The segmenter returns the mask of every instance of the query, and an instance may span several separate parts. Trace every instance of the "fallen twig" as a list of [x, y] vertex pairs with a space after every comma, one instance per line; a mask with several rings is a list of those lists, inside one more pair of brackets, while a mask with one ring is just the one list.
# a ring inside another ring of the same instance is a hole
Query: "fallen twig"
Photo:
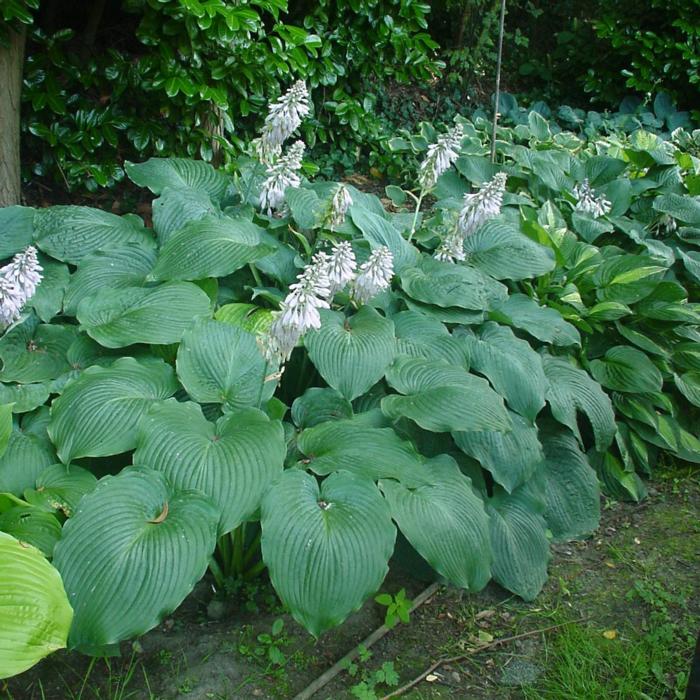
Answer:
[[[349, 652], [302, 691], [295, 696], [293, 700], [307, 700], [328, 683], [337, 675], [346, 668], [348, 664], [358, 656], [360, 645], [368, 649], [388, 633], [392, 628], [382, 625], [373, 632]], [[414, 611], [436, 593], [439, 587], [439, 583], [435, 582], [429, 586], [415, 598], [410, 609], [410, 614]]]
[[381, 700], [387, 700], [391, 698], [397, 697], [414, 687], [443, 664], [454, 663], [465, 660], [471, 656], [497, 646], [524, 638], [544, 633], [567, 625], [581, 623], [591, 618], [584, 617], [577, 620], [573, 620], [508, 637], [495, 640], [489, 643], [476, 647], [470, 651], [453, 657], [444, 657], [436, 661], [424, 671], [408, 683], [384, 696]]

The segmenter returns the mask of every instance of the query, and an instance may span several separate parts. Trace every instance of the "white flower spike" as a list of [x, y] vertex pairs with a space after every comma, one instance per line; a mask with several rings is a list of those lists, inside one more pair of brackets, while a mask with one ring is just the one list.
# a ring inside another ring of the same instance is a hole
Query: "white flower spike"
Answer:
[[326, 259], [326, 271], [330, 286], [330, 297], [343, 288], [354, 279], [357, 265], [355, 255], [349, 242], [343, 241], [334, 246], [332, 252]]
[[459, 156], [459, 150], [463, 134], [463, 128], [460, 123], [453, 127], [449, 128], [446, 133], [438, 137], [437, 141], [429, 146], [426, 157], [421, 163], [419, 169], [419, 184], [423, 190], [428, 191], [434, 187], [439, 177], [450, 168]]
[[353, 203], [352, 198], [347, 188], [344, 184], [340, 184], [335, 192], [331, 202], [330, 212], [328, 221], [331, 228], [335, 228], [343, 224], [348, 210]]
[[394, 273], [393, 266], [393, 255], [386, 246], [381, 246], [373, 251], [367, 261], [362, 264], [353, 285], [352, 296], [356, 303], [364, 304], [379, 293], [389, 287]]
[[0, 269], [0, 323], [8, 326], [20, 317], [22, 308], [34, 295], [42, 279], [41, 273], [43, 269], [38, 261], [36, 248], [29, 246], [24, 252], [16, 254], [11, 262]]
[[499, 215], [501, 210], [506, 185], [507, 177], [505, 173], [501, 172], [496, 174], [475, 193], [469, 193], [464, 196], [464, 203], [459, 215], [457, 225], [452, 232], [447, 235], [435, 253], [436, 259], [448, 262], [465, 259], [463, 247], [464, 240], [475, 232], [487, 221]]
[[282, 209], [285, 202], [285, 190], [289, 187], [298, 187], [301, 182], [299, 173], [305, 148], [305, 142], [298, 140], [288, 149], [287, 153], [282, 156], [272, 165], [268, 167], [267, 173], [268, 177], [263, 184], [260, 197], [260, 207], [269, 215]]
[[596, 218], [606, 215], [611, 211], [611, 202], [603, 195], [597, 195], [595, 191], [590, 185], [587, 178], [573, 188], [573, 193], [578, 200], [575, 206], [576, 211], [588, 214]]
[[291, 88], [273, 103], [270, 105], [261, 136], [262, 149], [264, 153], [279, 151], [282, 145], [301, 124], [303, 118], [309, 114], [309, 95], [307, 87], [303, 80], [299, 80], [293, 84]]

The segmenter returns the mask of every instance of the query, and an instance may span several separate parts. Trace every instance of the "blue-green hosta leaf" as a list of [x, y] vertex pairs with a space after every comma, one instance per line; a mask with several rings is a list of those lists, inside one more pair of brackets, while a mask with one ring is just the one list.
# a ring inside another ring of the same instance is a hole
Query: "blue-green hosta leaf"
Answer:
[[140, 424], [137, 448], [133, 456], [133, 463], [146, 465], [161, 472], [177, 490], [197, 490], [207, 495], [220, 511], [219, 535], [229, 532], [256, 513], [264, 492], [282, 471], [286, 448], [283, 429], [280, 421], [272, 421], [263, 413], [255, 409], [244, 409], [222, 417], [215, 424], [206, 420], [199, 405], [194, 403], [180, 403], [172, 399], [151, 408]]
[[117, 348], [139, 343], [163, 345], [179, 342], [195, 317], [209, 317], [211, 313], [210, 298], [198, 286], [189, 282], [171, 282], [151, 288], [132, 287], [121, 289], [105, 289], [81, 301], [78, 308], [77, 317], [83, 330], [100, 344], [109, 348]]
[[153, 403], [171, 397], [177, 389], [177, 384], [171, 367], [164, 362], [155, 360], [143, 365], [132, 358], [125, 357], [118, 360], [110, 367], [92, 367], [87, 369], [76, 379], [68, 384], [60, 397], [54, 400], [51, 409], [51, 421], [48, 429], [50, 437], [57, 448], [60, 460], [66, 464], [76, 458], [109, 456], [128, 451], [136, 447], [136, 432], [139, 421]]
[[388, 571], [388, 562], [393, 550], [396, 534], [387, 503], [372, 482], [357, 475], [341, 472], [329, 476], [320, 487], [313, 476], [295, 468], [284, 472], [267, 493], [262, 503], [262, 554], [277, 594], [296, 620], [315, 636], [340, 623], [378, 589]]
[[391, 223], [382, 217], [356, 205], [350, 208], [350, 215], [353, 222], [360, 230], [364, 238], [369, 241], [372, 249], [382, 246], [388, 247], [392, 254], [395, 273], [400, 274], [405, 268], [415, 266], [419, 259], [419, 252], [412, 244], [408, 243]]
[[481, 466], [490, 472], [497, 483], [510, 493], [521, 484], [527, 481], [540, 467], [544, 458], [536, 427], [517, 414], [511, 413], [512, 428], [507, 432], [454, 432], [453, 437], [458, 447], [467, 454], [480, 462]]
[[179, 158], [151, 158], [143, 163], [137, 163], [125, 162], [125, 169], [128, 176], [136, 185], [150, 189], [156, 195], [162, 194], [167, 187], [177, 190], [193, 190], [205, 193], [215, 201], [219, 201], [224, 195], [229, 185], [229, 178], [204, 161]]
[[692, 226], [700, 226], [700, 202], [695, 198], [689, 196], [685, 196], [673, 193], [661, 195], [654, 200], [653, 204], [653, 208], [657, 211], [665, 213], [680, 221]]
[[575, 232], [585, 241], [589, 243], [593, 243], [602, 235], [613, 231], [614, 227], [611, 223], [603, 219], [595, 218], [589, 214], [585, 214], [574, 211], [572, 214], [572, 226]]
[[200, 403], [223, 403], [226, 410], [252, 406], [257, 408], [270, 398], [275, 389], [275, 381], [265, 379], [276, 370], [266, 363], [258, 347], [255, 336], [236, 326], [217, 321], [199, 320], [183, 336], [177, 355], [177, 375], [190, 396]]
[[33, 241], [34, 222], [35, 208], [20, 206], [7, 206], [0, 208], [0, 230], [2, 234], [0, 238], [0, 260], [11, 257], [27, 248]]
[[250, 333], [257, 334], [266, 332], [270, 327], [274, 319], [273, 312], [269, 309], [262, 308], [254, 304], [240, 303], [231, 303], [220, 307], [214, 314], [214, 320], [232, 325], [237, 326]]
[[374, 480], [387, 477], [399, 479], [405, 483], [418, 483], [426, 477], [422, 458], [410, 443], [401, 440], [392, 428], [379, 428], [363, 423], [362, 414], [351, 419], [326, 421], [303, 431], [299, 437], [297, 444], [298, 448], [307, 458], [305, 462], [311, 470], [320, 475], [326, 475], [339, 470], [349, 471], [367, 479]]
[[395, 350], [394, 324], [368, 305], [363, 305], [356, 314], [348, 319], [341, 313], [325, 310], [321, 311], [321, 328], [317, 331], [310, 331], [305, 337], [304, 342], [312, 362], [326, 382], [350, 400], [363, 394], [382, 378], [387, 368], [394, 358]]
[[580, 345], [580, 334], [574, 326], [563, 319], [560, 313], [554, 309], [538, 305], [536, 301], [522, 294], [513, 294], [505, 301], [489, 313], [491, 319], [517, 328], [544, 342], [560, 346]]
[[488, 501], [487, 508], [490, 518], [490, 535], [493, 554], [492, 570], [494, 579], [502, 586], [525, 600], [532, 600], [538, 595], [547, 579], [547, 565], [550, 557], [549, 542], [546, 535], [547, 525], [543, 516], [544, 504], [527, 492], [527, 488], [521, 488], [510, 495], [499, 491]]
[[470, 362], [468, 346], [462, 337], [453, 337], [444, 325], [435, 318], [413, 310], [400, 312], [390, 318], [395, 324], [396, 342], [396, 352], [397, 356], [402, 354], [410, 356], [443, 361], [469, 369]]
[[262, 237], [262, 229], [246, 219], [204, 217], [200, 220], [190, 222], [170, 236], [160, 251], [155, 265], [147, 279], [151, 281], [180, 280], [197, 280], [210, 277], [223, 277], [232, 273], [249, 263], [253, 262], [273, 252], [273, 248], [264, 243]]
[[546, 509], [545, 518], [555, 541], [564, 541], [580, 538], [591, 533], [598, 527], [600, 518], [600, 489], [595, 472], [591, 467], [585, 454], [581, 451], [575, 436], [568, 430], [548, 426], [540, 435], [543, 444], [546, 461], [544, 465]]
[[74, 619], [69, 638], [69, 647], [91, 653], [144, 633], [155, 626], [181, 603], [204, 573], [216, 542], [218, 511], [208, 498], [196, 492], [175, 491], [159, 472], [141, 468], [128, 468], [118, 475], [102, 478], [93, 492], [83, 497], [74, 516], [65, 523], [62, 536], [54, 551], [54, 564], [61, 573], [68, 596], [74, 610]]
[[683, 375], [674, 374], [674, 381], [678, 389], [689, 402], [696, 406], [700, 407], [700, 371], [696, 371], [685, 372]]
[[444, 323], [469, 325], [476, 324], [481, 324], [485, 319], [486, 313], [481, 311], [470, 311], [462, 309], [458, 307], [440, 307], [429, 304], [418, 302], [406, 295], [403, 295], [403, 299], [410, 310]]
[[491, 548], [489, 538], [489, 525], [483, 502], [472, 490], [470, 480], [462, 474], [454, 460], [446, 455], [441, 455], [426, 464], [429, 473], [428, 482], [415, 488], [411, 488], [399, 481], [387, 479], [381, 481], [380, 486], [389, 504], [392, 516], [407, 539], [432, 568], [453, 584], [471, 591], [477, 591], [484, 587], [490, 578]]
[[603, 386], [614, 391], [633, 393], [646, 393], [662, 391], [663, 379], [660, 371], [651, 361], [646, 354], [630, 346], [616, 346], [609, 349], [603, 358], [591, 361], [590, 366], [591, 375]]
[[131, 241], [148, 247], [153, 239], [150, 231], [136, 224], [132, 218], [122, 217], [95, 208], [68, 205], [70, 206], [56, 206], [35, 211], [34, 224], [36, 245], [45, 253], [58, 260], [72, 264], [77, 264], [88, 255], [100, 249], [123, 246]]
[[0, 493], [7, 492], [20, 496], [25, 489], [34, 487], [37, 478], [43, 469], [56, 462], [56, 456], [52, 446], [45, 434], [38, 434], [16, 428], [11, 433], [6, 449], [0, 458]]
[[577, 422], [577, 412], [582, 411], [587, 417], [593, 430], [596, 449], [603, 453], [612, 442], [616, 433], [615, 416], [610, 400], [598, 383], [591, 378], [584, 370], [576, 368], [566, 359], [544, 354], [543, 359], [544, 370], [548, 381], [546, 397], [555, 419], [570, 429], [581, 443], [582, 439]]
[[10, 535], [0, 532], [0, 619], [0, 678], [7, 678], [23, 672], [54, 651], [65, 648], [73, 614], [58, 572], [37, 549], [22, 543]]
[[406, 293], [417, 301], [444, 307], [457, 307], [470, 310], [482, 311], [507, 298], [507, 288], [474, 267], [443, 262], [424, 255], [416, 267], [407, 267], [401, 274], [401, 286]]
[[292, 405], [291, 414], [294, 424], [301, 429], [310, 428], [326, 421], [348, 419], [352, 417], [353, 411], [351, 403], [336, 389], [311, 387], [302, 395], [296, 398]]
[[312, 229], [318, 226], [321, 221], [323, 211], [326, 206], [315, 191], [301, 187], [297, 188], [289, 188], [285, 196], [285, 200], [289, 207], [293, 218], [300, 228], [307, 229]]
[[64, 298], [70, 277], [69, 269], [67, 265], [42, 258], [39, 260], [43, 268], [42, 279], [34, 295], [27, 303], [27, 307], [32, 308], [43, 322], [48, 322], [61, 311], [64, 303]]
[[389, 384], [404, 396], [391, 395], [384, 398], [381, 403], [382, 411], [391, 418], [407, 417], [423, 428], [435, 432], [472, 431], [504, 431], [510, 428], [511, 422], [501, 397], [491, 388], [486, 380], [471, 374], [462, 368], [439, 361], [433, 361], [417, 358], [400, 357], [389, 369], [386, 376]]
[[593, 276], [593, 281], [596, 286], [596, 294], [600, 300], [615, 301], [626, 304], [636, 303], [653, 292], [668, 269], [649, 256], [624, 254], [607, 259], [598, 267]]
[[66, 356], [68, 349], [77, 336], [77, 329], [73, 326], [53, 324], [40, 324], [37, 317], [31, 315], [11, 329], [0, 339], [0, 355], [3, 365], [0, 371], [0, 381], [7, 382], [32, 383], [55, 379], [71, 369]]
[[13, 420], [12, 418], [13, 408], [12, 404], [4, 403], [0, 405], [0, 458], [4, 454], [8, 446], [13, 430]]
[[685, 252], [681, 250], [679, 252], [687, 273], [696, 284], [700, 284], [700, 252], [692, 251]]
[[646, 425], [640, 424], [635, 424], [631, 426], [643, 439], [667, 451], [681, 459], [696, 464], [700, 464], [700, 439], [683, 427], [674, 417], [661, 413], [658, 416], [657, 428], [653, 429]]
[[216, 217], [221, 215], [220, 209], [213, 203], [209, 195], [204, 191], [193, 189], [179, 189], [167, 186], [161, 191], [161, 196], [153, 201], [152, 206], [153, 227], [157, 235], [160, 246], [164, 245], [174, 233], [182, 228], [191, 221], [196, 221], [208, 216]]
[[496, 279], [520, 280], [543, 275], [555, 268], [555, 257], [552, 250], [533, 241], [521, 233], [514, 225], [499, 219], [484, 224], [472, 235], [467, 238], [464, 247], [471, 265]]
[[545, 389], [546, 383], [540, 355], [533, 350], [529, 343], [516, 337], [510, 328], [500, 326], [494, 323], [487, 323], [480, 330], [478, 335], [466, 333], [462, 336], [469, 349], [472, 369], [486, 376], [497, 391], [504, 397], [510, 408], [533, 422], [545, 403]]
[[61, 535], [61, 525], [55, 515], [40, 508], [32, 506], [16, 506], [0, 513], [0, 531], [9, 534], [21, 542], [29, 544], [41, 551], [44, 556], [51, 558], [56, 543]]
[[36, 479], [36, 489], [25, 489], [24, 497], [27, 502], [49, 512], [60, 511], [67, 517], [71, 517], [75, 511], [82, 496], [90, 492], [95, 488], [97, 481], [94, 475], [85, 469], [74, 465], [54, 464], [44, 469]]
[[97, 251], [83, 258], [71, 278], [64, 302], [64, 311], [74, 316], [81, 301], [105, 288], [118, 289], [144, 286], [146, 277], [155, 263], [156, 257], [155, 247], [133, 243], [122, 246]]

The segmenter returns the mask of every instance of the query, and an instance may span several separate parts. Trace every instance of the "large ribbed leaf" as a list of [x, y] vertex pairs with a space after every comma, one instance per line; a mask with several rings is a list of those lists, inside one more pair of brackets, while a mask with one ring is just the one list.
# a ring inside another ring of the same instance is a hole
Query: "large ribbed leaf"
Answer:
[[581, 537], [590, 533], [598, 527], [600, 518], [600, 491], [598, 480], [585, 455], [579, 447], [576, 438], [567, 430], [555, 427], [543, 430], [541, 434], [546, 459], [544, 467], [546, 488], [545, 492], [546, 504], [545, 518], [555, 540], [564, 541]]
[[11, 434], [6, 449], [0, 458], [0, 493], [6, 492], [21, 496], [25, 489], [34, 487], [37, 478], [44, 469], [56, 461], [56, 457], [53, 447], [44, 434], [37, 434], [15, 428]]
[[692, 226], [700, 226], [700, 203], [696, 198], [673, 193], [670, 193], [659, 196], [654, 200], [653, 205], [654, 209], [658, 211], [663, 212]]
[[482, 501], [472, 490], [470, 480], [461, 473], [455, 461], [445, 454], [428, 462], [429, 482], [416, 488], [410, 488], [399, 482], [388, 479], [380, 481], [380, 486], [388, 501], [392, 515], [402, 532], [417, 551], [437, 572], [455, 585], [473, 591], [480, 590], [489, 581], [491, 554], [488, 519]]
[[335, 389], [327, 388], [310, 387], [305, 393], [294, 400], [291, 409], [291, 416], [294, 423], [300, 429], [310, 428], [326, 421], [348, 419], [352, 417], [353, 413], [352, 404]]
[[489, 385], [487, 381], [469, 373], [462, 368], [439, 361], [434, 361], [417, 358], [400, 357], [389, 369], [386, 376], [390, 385], [405, 396], [391, 395], [381, 400], [382, 411], [391, 418], [407, 417], [425, 429], [435, 432], [470, 431], [494, 431], [509, 430], [510, 420], [502, 399]]
[[422, 458], [415, 450], [411, 444], [400, 439], [392, 429], [372, 427], [362, 423], [357, 417], [353, 419], [327, 421], [303, 431], [298, 439], [298, 449], [308, 457], [305, 461], [310, 469], [320, 475], [342, 470], [349, 471], [368, 479], [377, 479], [387, 477], [399, 479], [409, 484], [425, 479], [425, 471]]
[[648, 393], [661, 391], [663, 383], [663, 378], [660, 371], [651, 361], [645, 353], [629, 346], [615, 346], [607, 351], [603, 358], [591, 361], [590, 366], [591, 375], [603, 386], [614, 391], [636, 393]]
[[44, 469], [36, 479], [36, 489], [26, 489], [23, 494], [26, 501], [49, 512], [60, 511], [67, 517], [72, 517], [82, 496], [90, 492], [95, 488], [97, 481], [95, 476], [85, 469], [74, 465], [54, 464]]
[[341, 392], [350, 401], [364, 393], [383, 377], [395, 354], [394, 323], [382, 316], [372, 307], [365, 305], [355, 315], [347, 320], [343, 314], [331, 311], [321, 310], [322, 324], [320, 330], [308, 332], [304, 341], [313, 364], [329, 385]]
[[249, 406], [258, 407], [272, 395], [276, 382], [264, 380], [276, 369], [267, 364], [261, 354], [254, 336], [241, 328], [217, 321], [200, 320], [183, 337], [177, 355], [177, 372], [180, 380], [190, 396], [200, 403], [222, 403], [227, 410]]
[[45, 253], [56, 259], [73, 264], [78, 264], [83, 258], [97, 250], [120, 246], [132, 242], [148, 246], [152, 239], [152, 233], [143, 227], [143, 223], [136, 217], [121, 217], [99, 209], [72, 205], [68, 206], [53, 206], [49, 208], [37, 210], [34, 219], [36, 245]]
[[320, 488], [316, 479], [303, 471], [292, 469], [286, 471], [267, 493], [262, 505], [262, 553], [276, 591], [295, 619], [315, 636], [340, 623], [378, 589], [388, 571], [388, 562], [393, 550], [396, 533], [386, 502], [372, 481], [343, 471], [329, 476]]
[[13, 413], [22, 413], [30, 411], [45, 403], [48, 398], [50, 381], [40, 383], [20, 384], [12, 384], [0, 383], [0, 403], [5, 404], [13, 404], [12, 409]]
[[396, 344], [396, 355], [404, 354], [414, 357], [422, 357], [427, 359], [444, 360], [448, 363], [461, 366], [468, 370], [470, 361], [468, 346], [461, 337], [453, 337], [443, 323], [434, 318], [413, 310], [397, 313], [390, 318], [395, 324]]
[[674, 373], [674, 381], [677, 388], [686, 399], [696, 406], [700, 407], [700, 371], [692, 371], [679, 375]]
[[507, 298], [507, 291], [506, 287], [474, 267], [443, 262], [424, 255], [416, 267], [407, 267], [401, 274], [401, 285], [404, 291], [415, 300], [443, 307], [457, 307], [470, 310], [482, 311]]
[[0, 238], [0, 260], [8, 258], [32, 245], [34, 227], [33, 223], [35, 212], [35, 208], [20, 206], [7, 206], [0, 208], [0, 230], [2, 234]]
[[77, 317], [81, 324], [81, 328], [100, 344], [109, 348], [124, 347], [135, 343], [165, 344], [178, 343], [195, 317], [206, 317], [211, 315], [210, 300], [206, 293], [196, 285], [188, 282], [171, 282], [152, 288], [105, 289], [82, 301], [78, 308]]
[[209, 216], [202, 219], [190, 222], [169, 237], [167, 241], [160, 250], [156, 264], [148, 278], [152, 281], [175, 280], [197, 280], [209, 277], [222, 277], [232, 273], [247, 264], [255, 261], [273, 252], [272, 248], [262, 241], [262, 229], [246, 219], [220, 218]]
[[64, 302], [65, 313], [75, 315], [80, 302], [87, 297], [105, 288], [117, 289], [142, 286], [147, 276], [155, 263], [156, 255], [155, 247], [132, 243], [127, 245], [108, 249], [104, 251], [97, 251], [82, 259], [76, 272], [72, 275]]
[[464, 245], [470, 264], [496, 279], [508, 279], [517, 280], [540, 276], [555, 269], [555, 258], [552, 250], [529, 239], [511, 224], [499, 219], [485, 223], [472, 235], [467, 238]]
[[214, 314], [214, 320], [243, 328], [246, 331], [255, 335], [266, 332], [270, 327], [274, 319], [274, 313], [271, 309], [262, 308], [254, 304], [242, 303], [231, 303], [220, 307]]
[[388, 247], [393, 256], [394, 271], [399, 274], [406, 268], [416, 265], [420, 257], [417, 249], [405, 240], [398, 230], [387, 220], [361, 206], [356, 205], [350, 208], [350, 214], [353, 222], [360, 230], [364, 238], [369, 241], [372, 249], [382, 246]]
[[488, 503], [488, 512], [490, 516], [490, 530], [493, 559], [492, 569], [494, 579], [502, 586], [526, 600], [532, 600], [538, 595], [547, 579], [547, 565], [550, 557], [549, 542], [546, 536], [547, 524], [543, 516], [544, 504], [528, 493], [526, 487], [522, 487], [510, 495], [499, 491]]
[[536, 301], [522, 294], [513, 294], [506, 301], [490, 312], [490, 319], [515, 327], [522, 330], [541, 341], [560, 346], [580, 345], [580, 334], [574, 326], [563, 319], [560, 313], [554, 309], [538, 305]]
[[45, 258], [42, 256], [39, 261], [43, 268], [42, 279], [34, 295], [27, 303], [27, 308], [33, 308], [42, 321], [49, 322], [60, 312], [63, 306], [65, 294], [69, 283], [70, 275], [68, 266]]
[[282, 470], [286, 451], [283, 428], [279, 421], [272, 421], [263, 413], [255, 409], [244, 409], [220, 418], [215, 424], [206, 420], [199, 405], [194, 403], [178, 403], [174, 398], [152, 408], [141, 422], [136, 452], [133, 456], [133, 463], [146, 465], [163, 473], [171, 484], [178, 490], [196, 489], [209, 496], [220, 512], [219, 533], [223, 534], [230, 531], [252, 516], [259, 507], [263, 493]]
[[518, 414], [511, 413], [512, 428], [507, 432], [453, 432], [453, 438], [460, 449], [481, 463], [482, 467], [488, 470], [496, 481], [509, 493], [532, 477], [541, 465], [544, 457], [536, 428]]
[[0, 357], [3, 363], [0, 378], [4, 382], [34, 383], [57, 378], [71, 369], [66, 356], [69, 348], [77, 336], [77, 329], [73, 326], [53, 324], [40, 324], [36, 316], [30, 316], [14, 327], [0, 339]]
[[0, 531], [9, 534], [23, 543], [29, 544], [37, 548], [48, 558], [52, 556], [55, 545], [61, 535], [61, 525], [58, 519], [51, 513], [38, 507], [23, 505], [18, 505], [0, 513]]
[[160, 473], [148, 469], [128, 468], [118, 475], [103, 478], [93, 492], [83, 497], [75, 514], [64, 526], [62, 537], [54, 550], [54, 564], [61, 573], [74, 613], [74, 619], [69, 638], [69, 647], [94, 654], [122, 640], [141, 635], [155, 626], [181, 603], [204, 573], [216, 542], [218, 511], [208, 498], [196, 492], [174, 490]]
[[229, 184], [229, 179], [223, 174], [204, 161], [179, 158], [152, 158], [142, 163], [125, 162], [125, 169], [128, 176], [136, 185], [150, 189], [153, 193], [159, 195], [167, 188], [182, 190], [194, 190], [203, 192], [216, 201], [220, 200], [224, 195]]
[[164, 187], [160, 197], [153, 201], [152, 206], [153, 227], [157, 235], [159, 244], [163, 246], [173, 234], [191, 221], [199, 220], [207, 216], [219, 216], [220, 212], [207, 193], [200, 190], [188, 189], [177, 189], [169, 187]]
[[577, 422], [577, 410], [586, 414], [594, 433], [596, 449], [603, 453], [611, 443], [616, 432], [615, 417], [610, 399], [596, 382], [583, 370], [577, 368], [564, 358], [543, 355], [543, 366], [548, 381], [546, 397], [556, 420], [565, 425], [582, 441]]
[[666, 267], [658, 264], [658, 260], [650, 256], [625, 254], [613, 257], [606, 260], [597, 268], [593, 276], [592, 280], [596, 287], [597, 297], [602, 300], [614, 301], [626, 304], [636, 303], [650, 294], [658, 286], [659, 282], [666, 272]]
[[131, 358], [126, 357], [118, 360], [110, 367], [92, 367], [87, 369], [75, 380], [68, 384], [60, 397], [54, 400], [51, 408], [50, 437], [57, 447], [60, 460], [65, 463], [77, 458], [114, 455], [133, 449], [136, 444], [136, 430], [139, 420], [154, 402], [170, 397], [178, 389], [172, 368], [164, 362], [154, 360], [144, 365]]
[[10, 535], [0, 532], [0, 679], [13, 676], [26, 670], [51, 653], [65, 647], [72, 618], [72, 611], [67, 599], [59, 573], [36, 548], [21, 543]]
[[13, 429], [13, 422], [12, 418], [13, 408], [12, 404], [0, 404], [0, 458], [4, 454], [8, 446]]
[[464, 334], [463, 338], [469, 349], [472, 369], [486, 376], [494, 387], [506, 400], [510, 408], [533, 422], [545, 403], [545, 388], [546, 382], [540, 356], [531, 347], [529, 343], [516, 337], [510, 329], [493, 323], [487, 323], [480, 330], [478, 335]]

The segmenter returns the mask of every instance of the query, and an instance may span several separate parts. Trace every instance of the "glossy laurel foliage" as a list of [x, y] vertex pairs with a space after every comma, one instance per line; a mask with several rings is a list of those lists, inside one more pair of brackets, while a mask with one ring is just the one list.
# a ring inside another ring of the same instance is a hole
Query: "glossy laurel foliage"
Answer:
[[369, 79], [425, 82], [441, 67], [435, 56], [436, 44], [426, 31], [429, 6], [416, 0], [315, 3], [274, 0], [232, 2], [225, 0], [149, 1], [137, 0], [109, 3], [102, 14], [58, 9], [54, 0], [3, 0], [0, 4], [0, 30], [22, 22], [30, 26], [23, 90], [25, 162], [32, 164], [27, 176], [46, 175], [77, 188], [110, 186], [124, 178], [123, 159], [144, 159], [150, 155], [189, 156], [224, 164], [240, 151], [245, 137], [259, 127], [268, 96], [295, 76], [304, 78], [311, 87], [316, 105], [316, 121], [310, 122], [305, 139], [311, 146], [316, 138], [346, 149], [376, 133], [379, 127], [366, 86]]
[[[695, 138], [678, 132], [670, 142], [639, 129], [630, 136], [582, 138], [531, 112], [525, 123], [499, 131], [499, 163], [488, 161], [488, 122], [462, 120], [464, 136], [456, 166], [439, 178], [430, 207], [418, 215], [401, 209], [407, 193], [391, 187], [395, 207], [348, 185], [353, 203], [344, 222], [330, 231], [323, 223], [337, 184], [305, 181], [286, 192], [288, 209], [273, 218], [260, 212], [259, 197], [264, 178], [258, 163], [241, 158], [234, 179], [200, 161], [161, 158], [126, 166], [131, 179], [155, 194], [152, 230], [134, 215], [119, 216], [83, 207], [11, 208], [0, 211], [3, 254], [8, 257], [32, 243], [40, 249], [45, 278], [22, 318], [0, 338], [4, 452], [0, 458], [0, 529], [39, 548], [60, 573], [74, 614], [67, 645], [89, 653], [106, 653], [122, 640], [143, 633], [178, 606], [205, 573], [218, 538], [245, 523], [260, 523], [262, 559], [282, 603], [315, 636], [340, 623], [379, 588], [388, 570], [399, 532], [434, 572], [456, 586], [477, 592], [491, 579], [527, 600], [535, 597], [546, 580], [550, 541], [577, 539], [594, 531], [599, 521], [600, 483], [616, 495], [640, 498], [655, 458], [700, 462], [700, 445], [696, 433], [700, 387], [698, 158], [676, 145]], [[340, 291], [279, 374], [257, 347], [302, 263], [339, 240], [349, 242], [360, 265], [378, 246], [388, 246], [394, 259], [393, 285], [360, 307]], [[467, 239], [463, 263], [438, 262], [432, 254], [457, 217], [463, 196], [498, 172], [509, 175], [502, 211]], [[597, 219], [576, 210], [574, 188], [586, 179], [611, 208]], [[420, 151], [437, 133], [427, 124], [421, 137], [394, 145]]]

